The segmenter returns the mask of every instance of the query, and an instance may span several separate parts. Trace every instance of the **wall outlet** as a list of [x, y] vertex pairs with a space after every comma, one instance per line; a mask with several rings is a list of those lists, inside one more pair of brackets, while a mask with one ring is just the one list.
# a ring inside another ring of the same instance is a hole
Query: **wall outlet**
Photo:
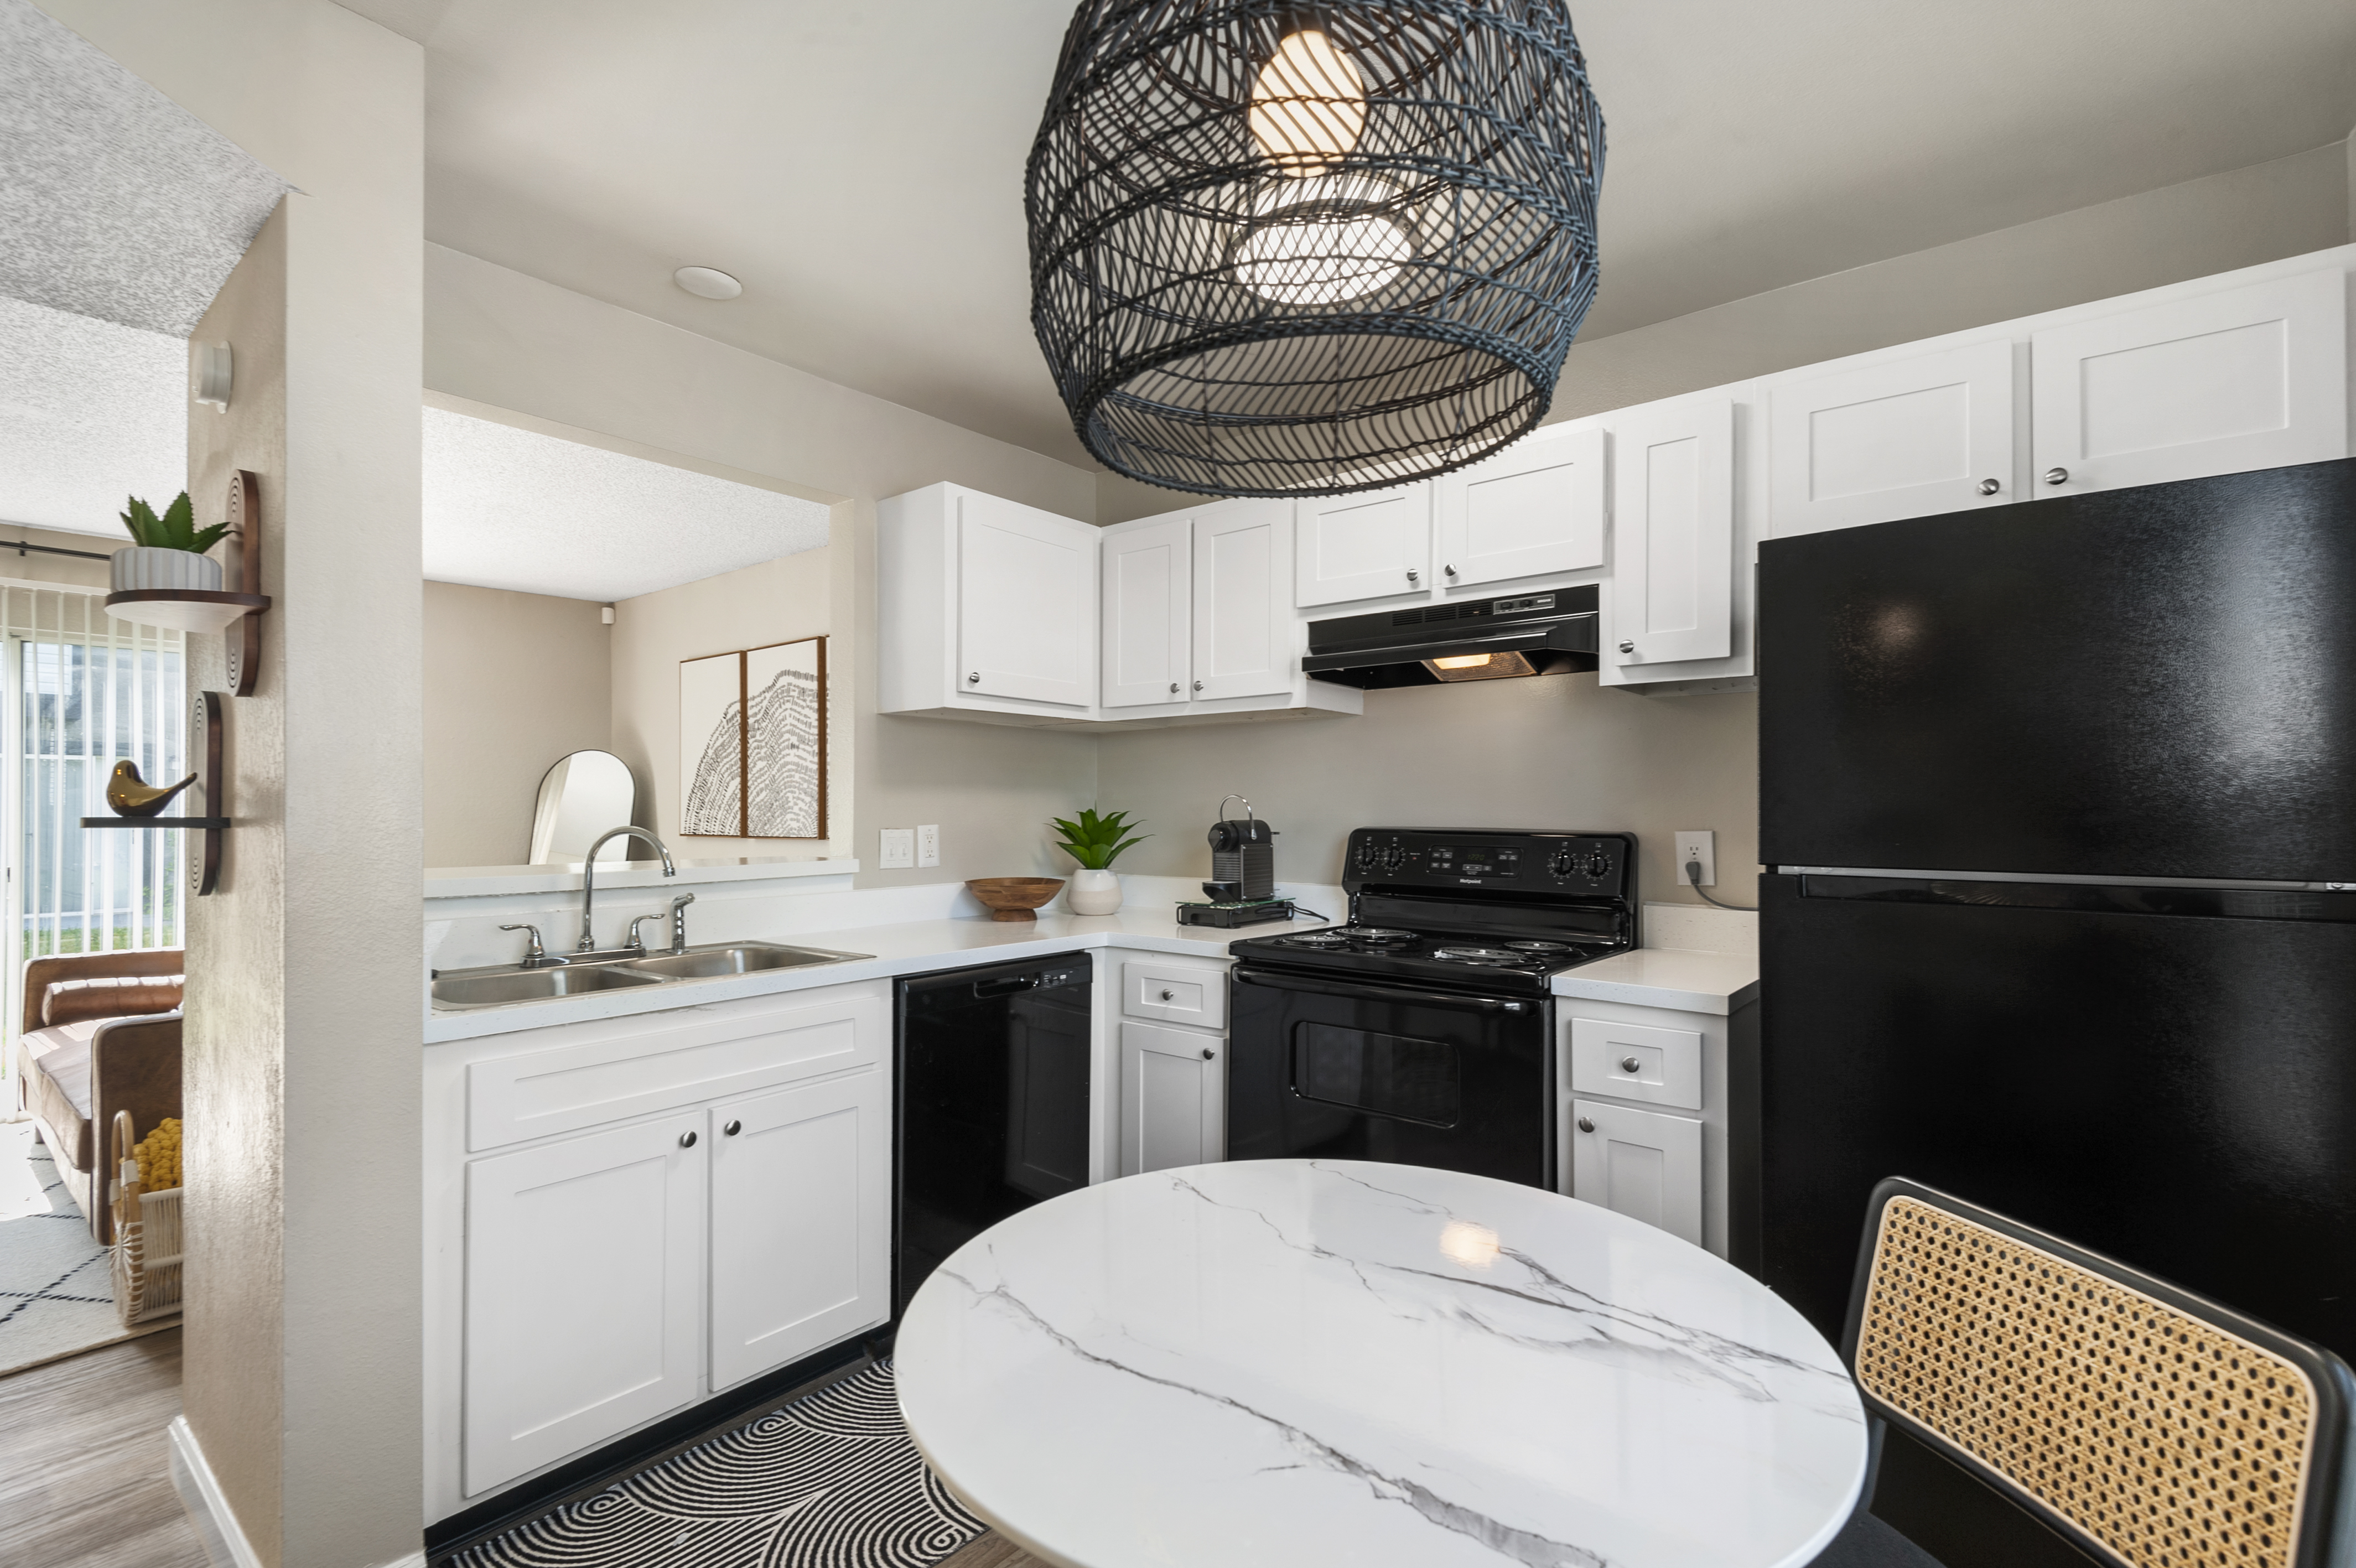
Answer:
[[940, 830], [938, 825], [921, 825], [916, 829], [916, 862], [917, 867], [937, 867], [940, 863]]
[[[1676, 830], [1675, 834], [1676, 877], [1677, 885], [1716, 886], [1714, 830]], [[1689, 875], [1687, 869], [1688, 863], [1698, 861], [1699, 872], [1697, 883]]]
[[914, 850], [915, 830], [908, 828], [890, 829], [881, 829], [879, 864], [880, 869], [906, 869], [914, 866]]

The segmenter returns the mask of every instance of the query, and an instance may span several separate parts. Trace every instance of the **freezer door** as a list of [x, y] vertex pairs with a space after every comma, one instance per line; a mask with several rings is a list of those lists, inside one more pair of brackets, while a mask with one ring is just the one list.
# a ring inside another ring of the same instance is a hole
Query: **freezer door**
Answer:
[[2211, 894], [2176, 890], [2035, 888], [1774, 876], [1762, 879], [1762, 1276], [1830, 1338], [1840, 1335], [1870, 1188], [1901, 1174], [2008, 1214], [2356, 1357], [2356, 895]]
[[1769, 540], [1761, 549], [1762, 857], [1770, 865], [2061, 873], [2126, 877], [2356, 881], [2356, 459], [2123, 490]]

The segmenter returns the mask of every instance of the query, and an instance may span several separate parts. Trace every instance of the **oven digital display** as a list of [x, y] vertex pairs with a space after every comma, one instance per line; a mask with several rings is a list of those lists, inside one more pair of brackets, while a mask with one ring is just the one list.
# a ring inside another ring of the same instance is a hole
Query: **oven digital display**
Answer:
[[1474, 847], [1459, 849], [1452, 847], [1435, 847], [1429, 851], [1429, 869], [1435, 875], [1462, 879], [1483, 879], [1514, 876], [1518, 868], [1519, 851], [1512, 848]]

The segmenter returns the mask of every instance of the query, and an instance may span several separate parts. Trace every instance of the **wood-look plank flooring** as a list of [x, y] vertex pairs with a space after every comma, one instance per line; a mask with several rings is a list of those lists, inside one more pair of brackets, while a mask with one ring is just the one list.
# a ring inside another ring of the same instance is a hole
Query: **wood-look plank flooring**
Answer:
[[175, 1328], [46, 1364], [0, 1379], [0, 1568], [206, 1568], [206, 1555], [169, 1479], [166, 1424], [180, 1413], [181, 1332]]
[[1012, 1542], [989, 1531], [943, 1561], [937, 1568], [1049, 1568], [1043, 1561], [1022, 1551]]

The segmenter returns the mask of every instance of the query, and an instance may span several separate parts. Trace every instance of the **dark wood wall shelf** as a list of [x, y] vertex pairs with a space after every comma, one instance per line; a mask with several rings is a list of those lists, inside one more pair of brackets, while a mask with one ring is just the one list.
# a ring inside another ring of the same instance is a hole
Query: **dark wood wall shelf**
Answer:
[[261, 591], [261, 515], [257, 476], [242, 468], [231, 475], [226, 502], [227, 553], [223, 565], [227, 591], [160, 589], [127, 591], [107, 594], [103, 604], [120, 619], [177, 630], [186, 634], [224, 634], [229, 684], [235, 696], [252, 695], [260, 659], [260, 622], [273, 601]]
[[[176, 816], [85, 816], [79, 820], [84, 829], [175, 828], [190, 830], [201, 834], [200, 852], [189, 857], [190, 891], [199, 897], [215, 891], [221, 865], [225, 834], [235, 824], [230, 816], [206, 815]], [[200, 691], [193, 697], [188, 731], [190, 741], [198, 750], [198, 782], [190, 787], [200, 791], [204, 806], [216, 810], [225, 802], [223, 792], [224, 740], [222, 712], [226, 699], [220, 692]], [[232, 633], [231, 652], [238, 647]]]

